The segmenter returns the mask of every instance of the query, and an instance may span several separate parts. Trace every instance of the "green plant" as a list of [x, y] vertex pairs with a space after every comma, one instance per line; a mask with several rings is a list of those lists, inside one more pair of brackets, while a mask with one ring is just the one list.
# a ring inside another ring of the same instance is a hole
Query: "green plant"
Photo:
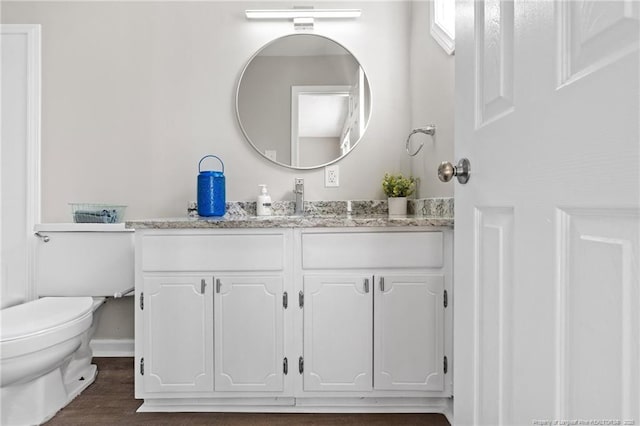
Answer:
[[385, 194], [389, 197], [406, 197], [412, 194], [415, 189], [415, 178], [411, 177], [407, 178], [400, 174], [396, 175], [385, 173], [382, 183], [382, 187]]

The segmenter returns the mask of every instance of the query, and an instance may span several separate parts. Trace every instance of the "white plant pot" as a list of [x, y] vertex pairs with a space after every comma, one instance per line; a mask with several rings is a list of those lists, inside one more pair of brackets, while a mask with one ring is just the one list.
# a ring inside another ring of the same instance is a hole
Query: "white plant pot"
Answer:
[[406, 216], [407, 212], [407, 197], [388, 197], [388, 214], [393, 217]]

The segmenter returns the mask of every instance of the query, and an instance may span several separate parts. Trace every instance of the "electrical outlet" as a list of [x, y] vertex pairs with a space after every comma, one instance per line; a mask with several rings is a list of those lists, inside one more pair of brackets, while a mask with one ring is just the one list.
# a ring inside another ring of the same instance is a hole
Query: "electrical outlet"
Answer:
[[336, 164], [328, 166], [325, 167], [325, 187], [339, 187], [339, 166]]

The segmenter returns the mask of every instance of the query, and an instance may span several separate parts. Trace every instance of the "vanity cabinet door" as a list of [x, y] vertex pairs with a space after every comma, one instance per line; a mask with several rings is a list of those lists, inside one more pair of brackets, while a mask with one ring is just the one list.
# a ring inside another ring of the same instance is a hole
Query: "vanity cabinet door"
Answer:
[[374, 330], [375, 390], [399, 390], [444, 391], [444, 307], [443, 303], [444, 275], [385, 275], [376, 276]]
[[284, 387], [283, 359], [284, 361], [283, 280], [282, 276], [215, 276], [215, 391], [282, 391]]
[[149, 392], [184, 392], [213, 391], [213, 278], [184, 274], [177, 274], [172, 276], [152, 277], [145, 277], [142, 307], [144, 330], [144, 360], [143, 371], [144, 391]]
[[304, 275], [303, 280], [304, 295], [303, 312], [303, 352], [304, 356], [303, 387], [304, 391], [372, 391], [372, 322], [373, 308], [371, 276], [355, 275], [328, 276], [322, 275]]

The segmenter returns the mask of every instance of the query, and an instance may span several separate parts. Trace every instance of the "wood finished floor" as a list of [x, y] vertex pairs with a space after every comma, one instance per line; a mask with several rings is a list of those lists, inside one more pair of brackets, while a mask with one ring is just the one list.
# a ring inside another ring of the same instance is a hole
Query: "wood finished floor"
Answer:
[[393, 425], [450, 426], [444, 415], [434, 414], [284, 414], [200, 413], [135, 413], [143, 401], [134, 399], [134, 383], [132, 358], [93, 358], [98, 367], [99, 372], [95, 382], [45, 425], [50, 426], [93, 425], [219, 425], [229, 426], [250, 425], [288, 426], [295, 425], [327, 426], [332, 425]]

